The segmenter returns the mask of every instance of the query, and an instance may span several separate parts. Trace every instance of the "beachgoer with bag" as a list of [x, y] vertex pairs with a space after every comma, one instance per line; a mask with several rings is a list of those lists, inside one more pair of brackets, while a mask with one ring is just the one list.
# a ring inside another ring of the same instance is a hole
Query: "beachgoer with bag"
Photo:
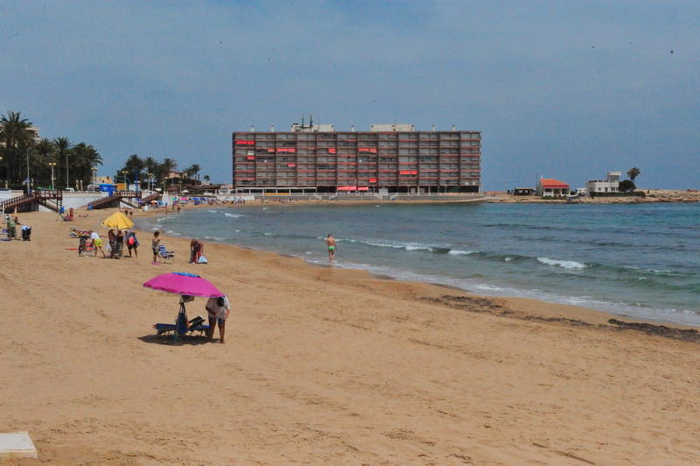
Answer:
[[129, 256], [131, 259], [132, 255], [132, 250], [133, 250], [135, 257], [138, 258], [138, 249], [139, 243], [136, 237], [136, 234], [132, 231], [128, 231], [126, 236], [126, 240]]

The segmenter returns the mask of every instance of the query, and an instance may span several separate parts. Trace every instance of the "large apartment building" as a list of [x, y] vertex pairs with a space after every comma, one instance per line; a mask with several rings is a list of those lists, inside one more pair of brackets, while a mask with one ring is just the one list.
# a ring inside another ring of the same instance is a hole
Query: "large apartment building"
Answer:
[[332, 125], [303, 125], [293, 124], [289, 132], [275, 132], [235, 131], [232, 136], [233, 158], [233, 187], [239, 191], [262, 191], [283, 188], [290, 191], [311, 188], [319, 192], [357, 191], [364, 192], [438, 193], [479, 192], [481, 182], [480, 177], [481, 135], [480, 131], [460, 131], [453, 128], [449, 131], [416, 131], [414, 125], [372, 125], [371, 131], [337, 132]]

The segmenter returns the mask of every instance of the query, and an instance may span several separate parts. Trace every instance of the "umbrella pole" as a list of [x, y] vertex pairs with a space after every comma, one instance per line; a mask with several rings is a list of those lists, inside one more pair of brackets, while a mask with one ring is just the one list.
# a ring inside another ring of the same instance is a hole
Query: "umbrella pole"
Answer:
[[[187, 326], [188, 322], [184, 300], [181, 299], [179, 305], [180, 303], [180, 309], [176, 320], [176, 324], [175, 339], [180, 342], [180, 336], [184, 337], [187, 332]], [[183, 327], [181, 330], [181, 322]], [[182, 333], [179, 332], [182, 330]]]

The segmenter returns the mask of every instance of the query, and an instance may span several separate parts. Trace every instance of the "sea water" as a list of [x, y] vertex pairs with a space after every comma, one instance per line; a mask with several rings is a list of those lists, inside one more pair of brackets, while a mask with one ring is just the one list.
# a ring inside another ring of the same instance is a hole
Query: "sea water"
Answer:
[[311, 263], [324, 264], [328, 262], [324, 239], [331, 232], [337, 240], [336, 267], [363, 269], [400, 279], [445, 284], [483, 295], [529, 297], [551, 302], [577, 305], [628, 316], [700, 326], [700, 204], [497, 204], [483, 203], [461, 204], [378, 204], [369, 202], [363, 205], [275, 205], [235, 208], [218, 206], [188, 211], [158, 219], [144, 219], [139, 226], [145, 229], [162, 229], [168, 234], [279, 252], [304, 258]]

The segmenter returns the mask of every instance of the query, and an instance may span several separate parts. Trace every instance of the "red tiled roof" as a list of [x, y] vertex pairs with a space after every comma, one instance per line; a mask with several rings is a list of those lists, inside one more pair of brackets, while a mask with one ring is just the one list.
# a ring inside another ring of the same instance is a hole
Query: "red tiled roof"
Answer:
[[540, 182], [543, 188], [554, 189], [569, 189], [570, 187], [569, 185], [561, 181], [554, 179], [546, 179], [542, 178]]

